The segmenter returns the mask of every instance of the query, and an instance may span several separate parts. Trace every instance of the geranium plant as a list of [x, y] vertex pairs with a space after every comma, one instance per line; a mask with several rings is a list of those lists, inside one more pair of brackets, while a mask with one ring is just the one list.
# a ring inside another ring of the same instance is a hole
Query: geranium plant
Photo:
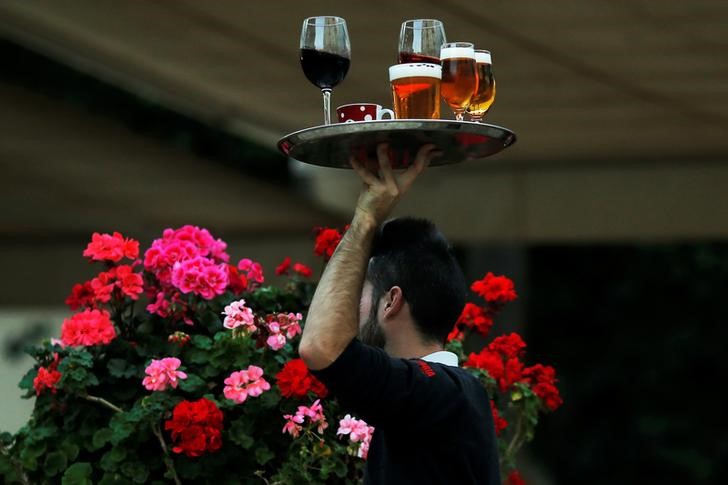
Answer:
[[[15, 434], [0, 434], [0, 474], [6, 483], [267, 483], [356, 483], [360, 479], [374, 428], [341, 408], [295, 354], [306, 311], [315, 288], [310, 267], [286, 258], [275, 270], [284, 283], [279, 286], [266, 285], [262, 265], [246, 258], [232, 265], [224, 242], [197, 226], [168, 229], [141, 255], [138, 242], [118, 234], [95, 234], [82, 255], [101, 266], [97, 277], [74, 286], [66, 302], [74, 313], [62, 323], [60, 336], [29, 350], [38, 362], [19, 383], [27, 398], [36, 398], [32, 419]], [[471, 287], [484, 301], [483, 305], [467, 304], [447, 343], [488, 389], [499, 436], [504, 478], [519, 484], [514, 455], [525, 441], [531, 439], [540, 413], [556, 409], [561, 404], [552, 368], [538, 365], [525, 367], [522, 361], [525, 345], [517, 334], [498, 337], [477, 353], [463, 354], [463, 344], [469, 333], [487, 335], [495, 315], [516, 296], [511, 280], [490, 274]], [[326, 228], [318, 230], [314, 252], [328, 261], [341, 238], [340, 230]]]

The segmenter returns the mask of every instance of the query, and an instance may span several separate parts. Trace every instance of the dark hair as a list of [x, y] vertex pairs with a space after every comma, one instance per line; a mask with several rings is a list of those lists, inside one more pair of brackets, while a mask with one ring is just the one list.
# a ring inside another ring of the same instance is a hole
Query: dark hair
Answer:
[[399, 286], [402, 290], [404, 298], [409, 304], [414, 321], [425, 339], [443, 343], [464, 307], [466, 288], [465, 278], [448, 242], [431, 221], [407, 217], [390, 220], [381, 226], [375, 236], [368, 268], [367, 278], [372, 284], [374, 301], [378, 302], [380, 297], [393, 286]]

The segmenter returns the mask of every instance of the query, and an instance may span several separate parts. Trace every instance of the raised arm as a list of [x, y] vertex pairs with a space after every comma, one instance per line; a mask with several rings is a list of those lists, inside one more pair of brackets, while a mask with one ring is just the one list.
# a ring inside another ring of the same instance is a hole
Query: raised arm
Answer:
[[426, 145], [419, 150], [414, 163], [405, 172], [394, 174], [388, 156], [388, 145], [380, 144], [377, 148], [378, 162], [351, 160], [352, 167], [363, 181], [363, 188], [358, 200], [351, 224], [324, 271], [310, 306], [299, 348], [299, 354], [309, 368], [315, 370], [329, 367], [357, 335], [359, 330], [358, 311], [361, 293], [374, 235], [378, 227], [388, 216], [396, 204], [427, 165], [435, 152], [434, 145]]

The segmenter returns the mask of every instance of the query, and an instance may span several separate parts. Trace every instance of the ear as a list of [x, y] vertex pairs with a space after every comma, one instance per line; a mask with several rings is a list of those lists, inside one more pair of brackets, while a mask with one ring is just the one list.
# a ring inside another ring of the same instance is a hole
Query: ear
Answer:
[[394, 286], [383, 295], [384, 303], [384, 309], [383, 316], [385, 319], [392, 318], [399, 314], [403, 307], [405, 302], [404, 301], [403, 292], [399, 286]]

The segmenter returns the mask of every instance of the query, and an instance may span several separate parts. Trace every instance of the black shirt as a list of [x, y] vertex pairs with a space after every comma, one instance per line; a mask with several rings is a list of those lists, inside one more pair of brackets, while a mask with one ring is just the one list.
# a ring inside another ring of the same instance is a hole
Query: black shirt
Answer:
[[375, 427], [368, 455], [364, 483], [369, 484], [472, 484], [487, 485], [500, 483], [497, 446], [488, 395], [483, 385], [473, 376], [463, 369], [416, 359], [407, 360], [389, 357], [383, 350], [365, 345], [355, 338], [330, 367], [313, 372], [340, 401], [345, 410]]

